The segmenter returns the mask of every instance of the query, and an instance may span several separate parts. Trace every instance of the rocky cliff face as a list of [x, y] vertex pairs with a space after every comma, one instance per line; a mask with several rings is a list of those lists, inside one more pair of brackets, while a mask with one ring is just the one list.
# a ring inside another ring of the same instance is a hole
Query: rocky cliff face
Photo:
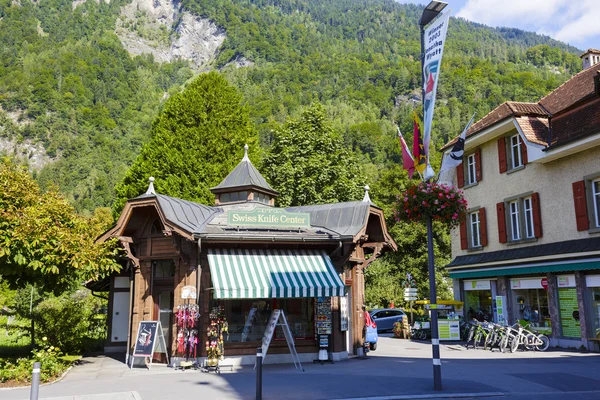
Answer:
[[177, 0], [134, 0], [129, 5], [122, 7], [121, 15], [116, 24], [116, 32], [125, 48], [131, 55], [152, 54], [157, 62], [170, 62], [178, 59], [189, 60], [193, 68], [197, 70], [205, 69], [214, 58], [218, 49], [225, 39], [225, 32], [209, 20], [197, 18], [188, 12], [182, 10]]

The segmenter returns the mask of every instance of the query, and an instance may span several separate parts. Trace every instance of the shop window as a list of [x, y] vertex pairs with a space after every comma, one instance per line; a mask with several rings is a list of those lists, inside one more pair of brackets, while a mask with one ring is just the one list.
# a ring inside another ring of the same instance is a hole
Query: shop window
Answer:
[[502, 203], [497, 204], [499, 239], [501, 243], [522, 241], [523, 240], [529, 240], [541, 237], [542, 233], [539, 197], [538, 192], [533, 194], [509, 199]]
[[588, 289], [590, 294], [590, 305], [589, 309], [591, 310], [591, 334], [593, 338], [600, 339], [600, 287], [593, 287]]
[[548, 291], [542, 288], [535, 289], [513, 289], [513, 293], [515, 297], [517, 307], [515, 307], [514, 314], [515, 320], [521, 322], [522, 325], [529, 324], [534, 327], [545, 328], [551, 328], [551, 323], [548, 302]]
[[[298, 299], [256, 299], [222, 300], [219, 303], [222, 307], [229, 326], [229, 334], [224, 337], [226, 343], [260, 342], [263, 337], [267, 324], [273, 310], [278, 308], [283, 310], [293, 335], [297, 340], [306, 339], [314, 340], [314, 298], [300, 298]], [[274, 340], [286, 340], [283, 333], [278, 326], [274, 336]]]
[[600, 178], [591, 182], [592, 194], [592, 204], [593, 220], [595, 224], [594, 228], [600, 228]]
[[481, 156], [481, 152], [479, 148], [472, 153], [466, 156], [465, 157], [465, 162], [460, 164], [457, 168], [457, 184], [459, 188], [472, 186], [475, 185], [482, 180]]
[[462, 222], [460, 226], [461, 244], [461, 249], [465, 250], [481, 249], [482, 247], [487, 246], [487, 235], [486, 224], [485, 209], [484, 207], [468, 212], [466, 222]]
[[172, 278], [175, 274], [175, 260], [156, 260], [152, 262], [153, 277], [159, 279]]
[[572, 183], [576, 220], [577, 231], [583, 231], [590, 230], [590, 232], [596, 232], [600, 231], [600, 174], [597, 173], [591, 176], [584, 177], [584, 180]]
[[230, 202], [230, 194], [228, 193], [224, 193], [220, 195], [220, 202], [222, 203], [226, 203]]
[[480, 221], [478, 212], [474, 212], [469, 214], [469, 218], [470, 238], [469, 243], [470, 241], [470, 247], [476, 248], [481, 246], [480, 233]]
[[527, 150], [526, 143], [522, 141], [518, 133], [511, 136], [505, 137], [501, 137], [498, 141], [498, 147], [499, 165], [500, 173], [508, 172], [520, 169], [527, 163]]
[[492, 304], [491, 290], [473, 290], [471, 291], [465, 291], [465, 307], [468, 320], [475, 319], [482, 322], [485, 321], [493, 321]]
[[470, 154], [467, 158], [467, 164], [466, 162], [467, 172], [467, 177], [466, 181], [467, 185], [471, 185], [477, 183], [476, 174], [476, 169], [475, 154]]
[[508, 164], [510, 168], [508, 169], [515, 169], [522, 166], [521, 142], [520, 138], [521, 137], [517, 134], [510, 137], [509, 142], [510, 149], [509, 156], [509, 160]]

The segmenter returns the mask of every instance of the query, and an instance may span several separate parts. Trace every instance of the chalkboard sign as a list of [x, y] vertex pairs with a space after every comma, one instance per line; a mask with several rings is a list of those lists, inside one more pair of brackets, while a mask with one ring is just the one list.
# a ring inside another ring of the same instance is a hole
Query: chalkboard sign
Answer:
[[151, 357], [153, 353], [156, 342], [159, 322], [157, 321], [141, 321], [140, 324], [134, 350], [133, 356], [140, 356]]

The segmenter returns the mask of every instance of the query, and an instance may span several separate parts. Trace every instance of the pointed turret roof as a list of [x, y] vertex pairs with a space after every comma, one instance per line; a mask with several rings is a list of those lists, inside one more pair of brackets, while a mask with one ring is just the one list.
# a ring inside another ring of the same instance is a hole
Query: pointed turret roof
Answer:
[[244, 146], [245, 153], [243, 158], [240, 162], [219, 185], [210, 189], [212, 193], [223, 193], [252, 188], [277, 197], [279, 193], [273, 189], [271, 187], [260, 173], [251, 162], [248, 156], [248, 145]]

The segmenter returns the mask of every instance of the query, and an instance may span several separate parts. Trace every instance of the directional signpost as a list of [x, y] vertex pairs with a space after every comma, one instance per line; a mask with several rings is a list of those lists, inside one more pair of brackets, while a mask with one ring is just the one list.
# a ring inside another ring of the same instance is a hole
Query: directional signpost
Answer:
[[411, 314], [411, 324], [413, 320], [413, 301], [417, 300], [417, 288], [404, 288], [404, 300], [410, 302]]

